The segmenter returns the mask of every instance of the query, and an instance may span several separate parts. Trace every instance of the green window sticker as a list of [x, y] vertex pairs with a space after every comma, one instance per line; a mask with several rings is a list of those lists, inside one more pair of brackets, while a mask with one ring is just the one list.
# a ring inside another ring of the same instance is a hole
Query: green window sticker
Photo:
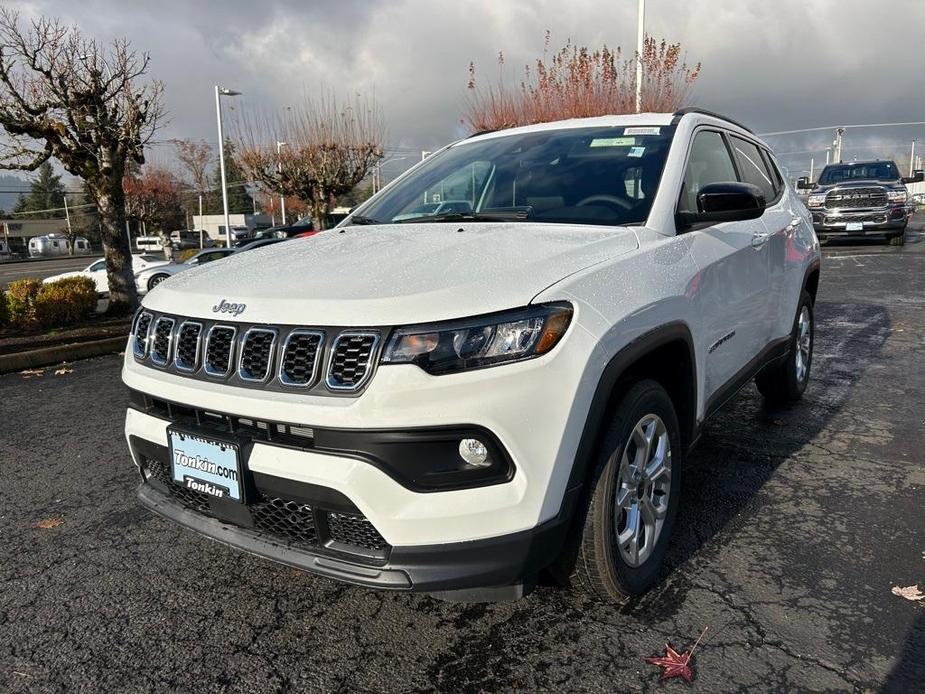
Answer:
[[632, 146], [636, 144], [636, 141], [634, 137], [616, 137], [612, 138], [596, 138], [592, 140], [589, 146], [592, 147], [619, 147]]

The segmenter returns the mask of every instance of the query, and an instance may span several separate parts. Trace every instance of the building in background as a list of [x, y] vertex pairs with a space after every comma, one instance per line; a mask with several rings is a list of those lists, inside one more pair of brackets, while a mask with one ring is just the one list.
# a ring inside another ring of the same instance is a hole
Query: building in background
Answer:
[[[225, 238], [225, 221], [223, 213], [213, 215], [192, 215], [194, 231], [203, 230], [209, 238], [216, 242], [222, 242]], [[271, 227], [271, 219], [268, 215], [260, 213], [256, 214], [246, 213], [248, 214], [230, 214], [229, 219], [232, 229], [240, 229], [247, 228], [249, 237], [254, 231]]]
[[5, 218], [0, 220], [0, 240], [2, 240], [6, 257], [28, 257], [28, 243], [32, 238], [60, 233], [67, 230], [67, 223], [65, 219], [39, 219]]

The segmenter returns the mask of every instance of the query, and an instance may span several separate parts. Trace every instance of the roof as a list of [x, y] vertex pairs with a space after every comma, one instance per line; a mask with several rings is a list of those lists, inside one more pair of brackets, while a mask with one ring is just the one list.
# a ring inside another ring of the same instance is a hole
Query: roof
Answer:
[[633, 114], [609, 115], [585, 118], [576, 118], [535, 124], [480, 133], [472, 136], [463, 142], [478, 140], [480, 141], [513, 134], [524, 134], [547, 131], [582, 128], [603, 127], [638, 126], [670, 126], [675, 115], [671, 113], [642, 113]]

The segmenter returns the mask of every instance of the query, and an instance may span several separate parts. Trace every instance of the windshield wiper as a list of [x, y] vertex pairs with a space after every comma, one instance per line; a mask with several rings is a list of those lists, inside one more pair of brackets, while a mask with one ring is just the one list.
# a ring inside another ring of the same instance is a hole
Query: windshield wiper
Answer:
[[433, 215], [426, 215], [398, 220], [396, 223], [402, 224], [407, 223], [422, 223], [456, 221], [525, 221], [528, 217], [532, 210], [521, 210], [490, 212], [451, 212]]
[[383, 224], [383, 222], [374, 218], [360, 215], [357, 215], [350, 218], [350, 225], [372, 225]]

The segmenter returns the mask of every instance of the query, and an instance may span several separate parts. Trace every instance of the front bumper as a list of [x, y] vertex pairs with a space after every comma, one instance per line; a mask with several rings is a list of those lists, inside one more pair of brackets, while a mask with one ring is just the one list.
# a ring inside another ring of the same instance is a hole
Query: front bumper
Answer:
[[438, 593], [457, 593], [459, 598], [492, 599], [517, 596], [515, 590], [531, 580], [537, 572], [554, 560], [565, 539], [567, 522], [557, 519], [531, 530], [479, 541], [426, 546], [393, 547], [384, 559], [363, 560], [330, 550], [311, 550], [281, 543], [253, 530], [190, 510], [149, 483], [141, 483], [137, 493], [140, 503], [148, 509], [188, 529], [242, 551], [315, 574], [362, 586], [393, 590]]
[[[470, 600], [494, 600], [516, 597], [540, 570], [554, 560], [564, 543], [567, 513], [539, 527], [524, 531], [477, 541], [448, 543], [425, 546], [391, 546], [347, 497], [331, 489], [255, 472], [251, 473], [247, 505], [218, 499], [173, 483], [170, 472], [168, 448], [130, 434], [129, 445], [142, 477], [137, 494], [142, 506], [186, 528], [243, 551], [316, 574], [356, 584], [384, 589], [448, 593], [447, 597]], [[562, 508], [571, 508], [577, 489]]]

